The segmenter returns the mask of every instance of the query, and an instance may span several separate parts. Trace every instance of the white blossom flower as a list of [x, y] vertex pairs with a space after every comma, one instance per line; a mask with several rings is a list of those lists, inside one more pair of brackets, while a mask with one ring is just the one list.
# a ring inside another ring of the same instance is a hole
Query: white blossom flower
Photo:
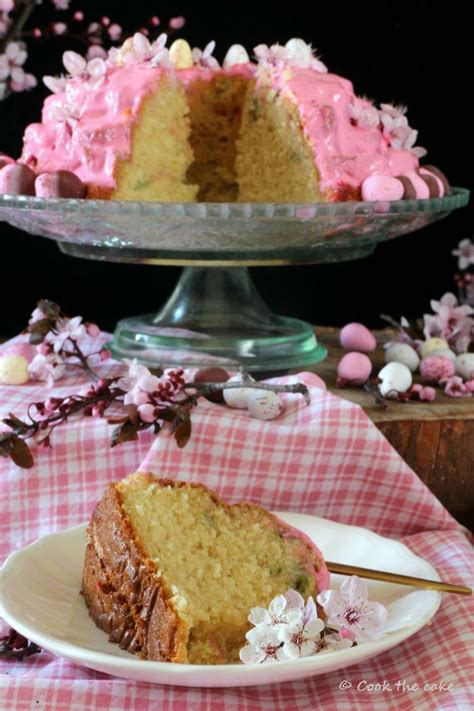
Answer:
[[199, 65], [205, 68], [219, 68], [219, 64], [217, 60], [212, 56], [216, 45], [215, 41], [212, 41], [207, 44], [203, 50], [197, 47], [193, 48], [192, 53], [194, 64]]
[[369, 102], [364, 101], [357, 98], [353, 104], [349, 104], [348, 108], [350, 117], [359, 127], [371, 129], [377, 127], [380, 123], [380, 115], [378, 110]]
[[299, 623], [289, 624], [283, 624], [278, 627], [278, 635], [280, 640], [283, 644], [282, 650], [286, 657], [291, 659], [313, 655], [318, 650], [321, 633], [324, 628], [324, 622], [318, 618], [312, 619], [305, 623], [301, 614]]
[[127, 393], [135, 388], [138, 382], [139, 378], [151, 375], [149, 369], [139, 363], [136, 358], [132, 360], [128, 359], [123, 359], [123, 362], [128, 366], [128, 373], [117, 381], [117, 386], [126, 393]]
[[394, 106], [390, 104], [381, 103], [380, 108], [380, 119], [383, 126], [383, 133], [389, 140], [392, 147], [397, 150], [408, 150], [415, 154], [418, 158], [423, 157], [428, 152], [423, 147], [414, 147], [418, 136], [418, 132], [410, 127], [406, 115], [407, 108], [403, 106]]
[[78, 340], [87, 334], [85, 326], [82, 322], [82, 317], [78, 316], [70, 319], [66, 318], [58, 319], [54, 331], [49, 331], [47, 338], [48, 342], [52, 345], [55, 353], [59, 353], [63, 348], [68, 339]]
[[464, 239], [459, 242], [457, 248], [451, 252], [452, 255], [458, 257], [458, 267], [460, 270], [464, 270], [468, 269], [471, 265], [474, 265], [474, 243], [469, 239]]
[[66, 371], [66, 364], [62, 358], [62, 357], [55, 353], [45, 354], [38, 353], [28, 366], [28, 370], [31, 376], [35, 379], [43, 381], [46, 381], [48, 387], [52, 387], [55, 381], [61, 379], [64, 375]]
[[352, 576], [343, 582], [339, 591], [327, 590], [319, 594], [317, 598], [318, 603], [322, 606], [327, 616], [327, 625], [341, 631], [345, 629], [354, 635], [356, 641], [365, 641], [377, 639], [381, 633], [379, 628], [386, 620], [388, 616], [387, 610], [381, 603], [369, 601], [366, 582], [356, 576]]
[[241, 661], [245, 664], [255, 663], [274, 662], [287, 659], [286, 654], [284, 653], [282, 644], [278, 634], [278, 628], [266, 625], [259, 625], [247, 633], [246, 638], [248, 643], [241, 649], [239, 654]]

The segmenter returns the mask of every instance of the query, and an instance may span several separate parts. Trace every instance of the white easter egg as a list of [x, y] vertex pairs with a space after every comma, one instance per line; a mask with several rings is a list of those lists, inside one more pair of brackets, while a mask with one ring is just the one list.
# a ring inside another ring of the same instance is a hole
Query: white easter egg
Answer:
[[383, 397], [396, 398], [398, 393], [404, 393], [412, 386], [412, 374], [407, 366], [398, 362], [392, 362], [383, 367], [377, 376], [381, 381], [379, 384], [379, 390]]
[[420, 359], [414, 348], [408, 344], [402, 343], [393, 343], [385, 351], [385, 363], [397, 362], [407, 366], [412, 373], [418, 369], [420, 363]]
[[247, 401], [247, 408], [252, 417], [263, 420], [271, 420], [276, 418], [280, 414], [282, 405], [280, 398], [277, 393], [272, 391], [258, 390], [253, 390]]
[[238, 44], [233, 44], [228, 50], [223, 61], [223, 68], [229, 68], [236, 65], [245, 64], [249, 62], [250, 60], [249, 56], [246, 50], [242, 45]]
[[[253, 391], [251, 388], [245, 388], [244, 386], [240, 388], [228, 389], [224, 389], [223, 394], [225, 403], [229, 406], [236, 409], [246, 409], [248, 400]], [[242, 376], [238, 374], [229, 379], [226, 383], [242, 382]], [[253, 378], [251, 378], [252, 382]]]
[[421, 358], [424, 358], [433, 353], [433, 351], [441, 349], [449, 349], [449, 344], [445, 339], [437, 337], [433, 337], [424, 342], [421, 347], [420, 352]]
[[461, 376], [465, 380], [469, 380], [474, 379], [474, 353], [464, 353], [457, 356], [455, 361], [456, 365], [456, 373]]
[[22, 356], [18, 355], [5, 355], [0, 357], [0, 383], [11, 385], [21, 385], [26, 383], [29, 381], [30, 377], [28, 369], [28, 360]]

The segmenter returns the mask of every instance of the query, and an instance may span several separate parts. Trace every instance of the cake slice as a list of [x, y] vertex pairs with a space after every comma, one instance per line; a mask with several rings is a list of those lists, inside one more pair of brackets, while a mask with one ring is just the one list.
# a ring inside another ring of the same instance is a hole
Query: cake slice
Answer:
[[306, 536], [259, 506], [243, 502], [232, 506], [225, 503], [203, 485], [156, 478], [149, 474], [137, 473], [118, 483], [109, 485], [93, 513], [89, 527], [84, 567], [82, 591], [91, 616], [97, 625], [109, 634], [110, 640], [144, 659], [201, 664], [231, 663], [238, 660], [239, 649], [245, 644], [245, 634], [249, 628], [248, 615], [251, 607], [268, 605], [272, 598], [290, 588], [297, 590], [306, 598], [328, 587], [329, 575], [321, 553]]

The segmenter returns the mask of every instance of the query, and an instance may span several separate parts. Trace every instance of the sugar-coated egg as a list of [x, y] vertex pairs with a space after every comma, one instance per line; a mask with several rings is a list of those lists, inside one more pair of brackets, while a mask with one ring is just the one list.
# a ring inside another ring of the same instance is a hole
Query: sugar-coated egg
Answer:
[[337, 371], [339, 378], [343, 381], [347, 381], [348, 384], [361, 385], [365, 383], [370, 376], [372, 369], [372, 364], [369, 358], [365, 354], [357, 352], [351, 352], [344, 355], [337, 366]]
[[434, 337], [425, 341], [422, 345], [420, 350], [420, 354], [423, 359], [434, 352], [433, 351], [441, 349], [449, 349], [449, 344], [445, 339], [438, 337]]
[[21, 385], [27, 383], [30, 378], [28, 367], [29, 362], [26, 358], [20, 355], [7, 355], [0, 355], [0, 383], [11, 385]]
[[354, 322], [348, 324], [341, 329], [340, 336], [340, 344], [347, 350], [353, 351], [368, 352], [374, 351], [376, 347], [376, 339], [367, 327], [360, 323]]
[[420, 359], [414, 348], [408, 344], [404, 343], [393, 343], [385, 351], [385, 363], [396, 362], [402, 363], [407, 366], [412, 373], [418, 369], [420, 363]]
[[[194, 382], [215, 383], [221, 383], [229, 381], [229, 373], [224, 369], [220, 367], [209, 367], [207, 368], [203, 368], [197, 371], [194, 377]], [[205, 396], [207, 400], [216, 403], [220, 403], [224, 402], [223, 391], [216, 391]]]
[[252, 417], [263, 420], [273, 420], [280, 414], [282, 406], [281, 400], [277, 393], [272, 391], [260, 390], [252, 390], [247, 401], [247, 408]]
[[464, 353], [456, 356], [456, 370], [457, 374], [461, 376], [465, 380], [469, 380], [474, 379], [474, 353]]
[[412, 374], [407, 366], [398, 362], [391, 362], [382, 368], [378, 375], [380, 382], [378, 387], [383, 397], [396, 398], [398, 394], [408, 391], [412, 384]]
[[[253, 393], [253, 388], [246, 388], [244, 385], [240, 388], [228, 389], [224, 390], [224, 401], [229, 406], [236, 409], [246, 409], [249, 397]], [[237, 374], [229, 379], [227, 382], [230, 383], [243, 382], [241, 374]]]

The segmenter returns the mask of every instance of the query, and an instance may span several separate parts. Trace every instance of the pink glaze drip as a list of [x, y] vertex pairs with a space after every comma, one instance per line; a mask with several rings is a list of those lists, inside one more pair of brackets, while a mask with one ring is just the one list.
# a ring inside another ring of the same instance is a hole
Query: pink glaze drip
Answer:
[[269, 72], [266, 68], [257, 73], [263, 84], [270, 83], [273, 88], [296, 103], [302, 119], [304, 131], [315, 152], [316, 164], [319, 172], [322, 191], [335, 190], [340, 186], [349, 185], [358, 188], [366, 177], [377, 174], [395, 176], [418, 167], [418, 160], [411, 151], [392, 149], [380, 127], [367, 128], [356, 125], [351, 121], [349, 106], [356, 102], [360, 106], [371, 107], [370, 102], [355, 97], [351, 81], [333, 74], [286, 64]]
[[277, 516], [273, 514], [282, 528], [282, 534], [284, 538], [297, 538], [301, 540], [313, 550], [318, 558], [320, 566], [317, 572], [313, 569], [306, 571], [310, 574], [313, 575], [317, 586], [318, 592], [321, 592], [329, 588], [330, 574], [327, 567], [322, 553], [309, 536], [298, 529], [284, 522]]

